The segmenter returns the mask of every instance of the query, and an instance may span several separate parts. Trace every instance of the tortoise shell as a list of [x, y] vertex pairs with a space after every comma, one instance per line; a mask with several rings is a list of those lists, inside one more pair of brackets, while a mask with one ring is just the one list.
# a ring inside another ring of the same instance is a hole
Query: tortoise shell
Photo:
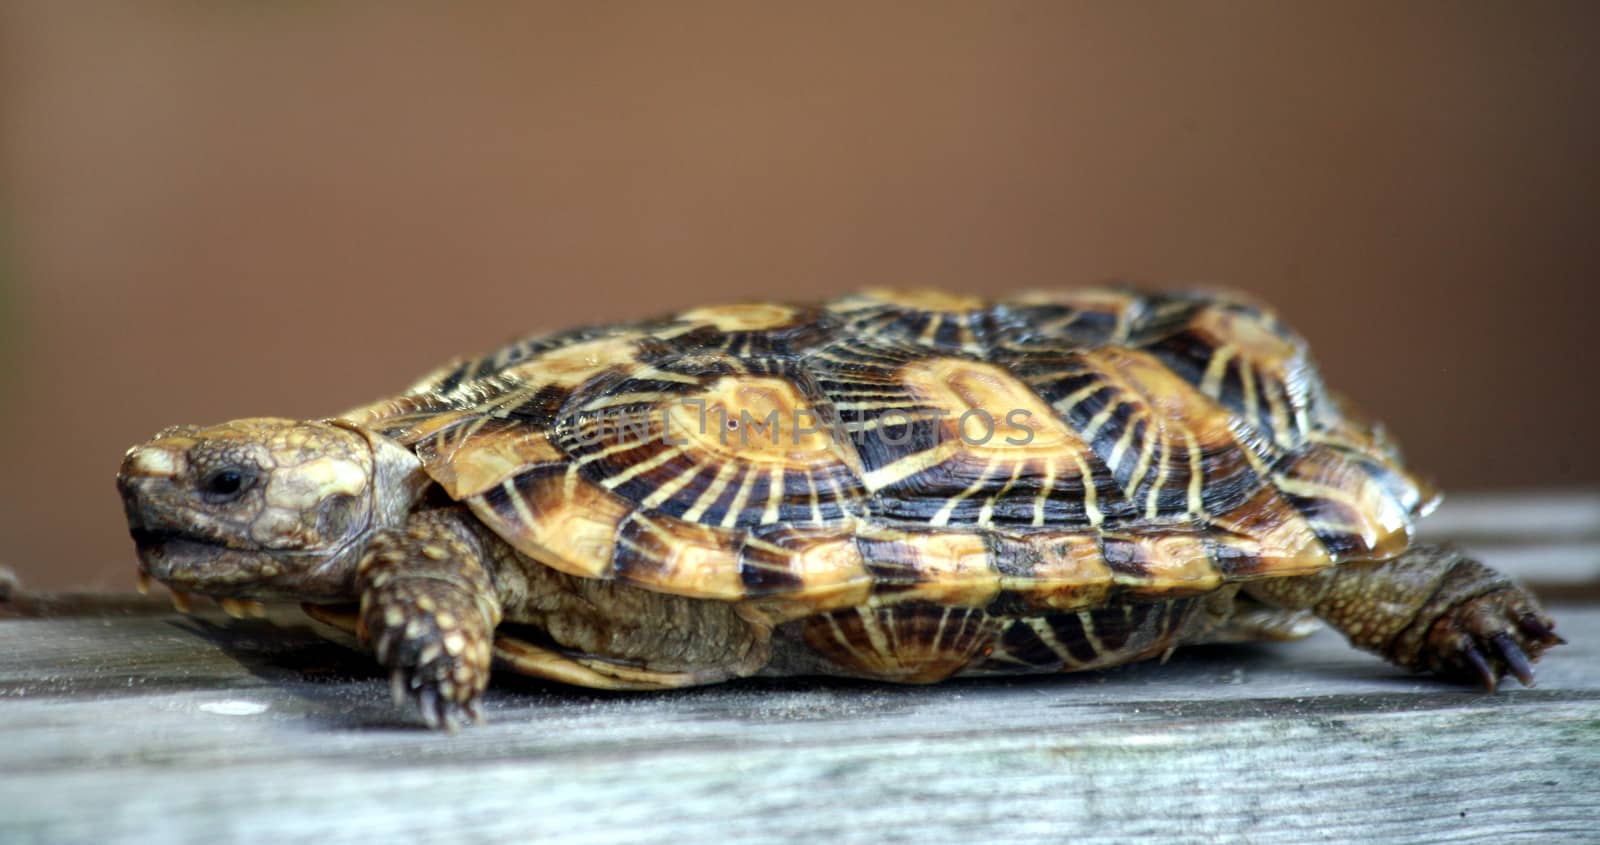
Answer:
[[1149, 294], [1106, 289], [1025, 294], [997, 301], [932, 292], [871, 291], [818, 305], [751, 304], [698, 308], [655, 321], [586, 328], [518, 340], [485, 357], [448, 364], [403, 395], [352, 411], [345, 418], [413, 448], [437, 484], [519, 551], [558, 571], [685, 596], [750, 603], [776, 619], [913, 600], [951, 606], [1076, 610], [1197, 595], [1233, 582], [1312, 573], [1347, 561], [1389, 558], [1409, 545], [1414, 520], [1434, 504], [1432, 491], [1405, 470], [1382, 430], [1360, 419], [1324, 387], [1302, 341], [1265, 308], [1242, 298], [1209, 294]]

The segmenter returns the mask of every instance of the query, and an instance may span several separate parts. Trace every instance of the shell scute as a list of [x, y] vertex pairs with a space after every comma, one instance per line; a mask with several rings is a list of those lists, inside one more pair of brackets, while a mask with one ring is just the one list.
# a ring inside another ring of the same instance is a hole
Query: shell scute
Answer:
[[[812, 607], [848, 607], [864, 604], [869, 598], [875, 582], [858, 543], [854, 523], [827, 527], [774, 526], [750, 531], [741, 550], [740, 569], [746, 596], [756, 600], [777, 598], [771, 615], [776, 618], [805, 613]], [[792, 613], [778, 608], [797, 606], [799, 610]]]
[[868, 571], [873, 576], [873, 596], [891, 602], [916, 600], [967, 606], [982, 606], [991, 602], [1000, 589], [1000, 574], [993, 564], [990, 535], [984, 532], [886, 529], [868, 526], [858, 534], [857, 541]]
[[692, 597], [723, 599], [742, 597], [745, 592], [740, 566], [742, 534], [636, 509], [623, 518], [617, 529], [610, 576], [641, 586]]
[[657, 510], [689, 521], [726, 528], [783, 523], [824, 523], [861, 515], [865, 494], [860, 481], [860, 460], [848, 441], [834, 437], [820, 422], [828, 403], [800, 375], [711, 374], [672, 386], [597, 385], [588, 393], [575, 396], [554, 425], [557, 445], [575, 462], [584, 477], [650, 510]]
[[919, 347], [982, 356], [991, 345], [998, 329], [994, 313], [987, 302], [979, 298], [931, 290], [898, 291], [881, 289], [870, 289], [859, 294], [843, 297], [827, 304], [827, 310], [842, 317], [849, 327], [852, 336], [904, 342]]
[[562, 572], [583, 577], [610, 578], [616, 546], [616, 530], [634, 509], [630, 503], [578, 478], [566, 465], [550, 464], [525, 471], [464, 500], [487, 526], [524, 554]]

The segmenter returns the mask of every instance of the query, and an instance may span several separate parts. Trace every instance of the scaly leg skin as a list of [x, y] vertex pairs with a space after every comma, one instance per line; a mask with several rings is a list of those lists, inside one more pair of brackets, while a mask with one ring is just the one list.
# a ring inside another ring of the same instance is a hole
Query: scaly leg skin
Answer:
[[489, 679], [494, 632], [502, 615], [492, 579], [484, 567], [481, 547], [461, 514], [448, 509], [414, 513], [404, 526], [380, 531], [370, 543], [356, 575], [361, 598], [358, 636], [391, 671], [392, 688], [398, 706], [409, 700], [429, 727], [454, 731], [467, 722], [483, 722], [479, 701]]
[[1532, 664], [1548, 647], [1565, 642], [1553, 633], [1555, 625], [1532, 595], [1499, 573], [1449, 546], [1418, 546], [1387, 562], [1344, 564], [1314, 576], [1260, 580], [1245, 587], [1256, 598], [1287, 609], [1309, 609], [1348, 637], [1352, 644], [1413, 671], [1428, 671], [1455, 680], [1479, 682], [1490, 692], [1508, 671], [1526, 687], [1535, 684]]

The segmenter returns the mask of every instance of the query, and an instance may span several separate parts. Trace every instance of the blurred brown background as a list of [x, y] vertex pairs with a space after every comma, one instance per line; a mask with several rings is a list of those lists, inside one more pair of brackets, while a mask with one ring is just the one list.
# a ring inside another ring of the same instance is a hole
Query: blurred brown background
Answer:
[[929, 285], [984, 292], [1121, 279], [1160, 285], [1223, 283], [1265, 296], [1312, 340], [1330, 379], [1393, 425], [1416, 463], [1452, 489], [1596, 484], [1593, 290], [1600, 266], [1600, 3], [656, 3], [457, 6], [304, 2], [96, 3], [14, 0], [0, 13], [0, 558], [36, 587], [127, 587], [134, 564], [111, 481], [123, 449], [165, 424], [252, 415], [319, 416], [401, 387], [438, 362], [534, 328], [634, 317], [710, 300], [821, 297], [866, 284]]

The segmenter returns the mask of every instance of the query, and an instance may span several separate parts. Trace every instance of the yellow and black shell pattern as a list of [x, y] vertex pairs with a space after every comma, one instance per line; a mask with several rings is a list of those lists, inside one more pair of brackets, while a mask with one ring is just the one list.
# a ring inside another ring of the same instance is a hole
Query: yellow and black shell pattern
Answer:
[[750, 603], [776, 622], [841, 608], [900, 604], [1075, 611], [1192, 597], [1243, 580], [1310, 574], [1345, 561], [1389, 558], [1409, 545], [1414, 520], [1434, 504], [1431, 491], [1405, 470], [1381, 430], [1347, 413], [1323, 385], [1302, 341], [1267, 310], [1240, 297], [1092, 289], [1018, 295], [998, 302], [936, 292], [869, 291], [818, 305], [754, 304], [699, 308], [654, 321], [575, 330], [517, 341], [488, 356], [447, 365], [404, 395], [353, 411], [347, 418], [413, 448], [436, 483], [524, 555], [563, 572], [692, 597]]

